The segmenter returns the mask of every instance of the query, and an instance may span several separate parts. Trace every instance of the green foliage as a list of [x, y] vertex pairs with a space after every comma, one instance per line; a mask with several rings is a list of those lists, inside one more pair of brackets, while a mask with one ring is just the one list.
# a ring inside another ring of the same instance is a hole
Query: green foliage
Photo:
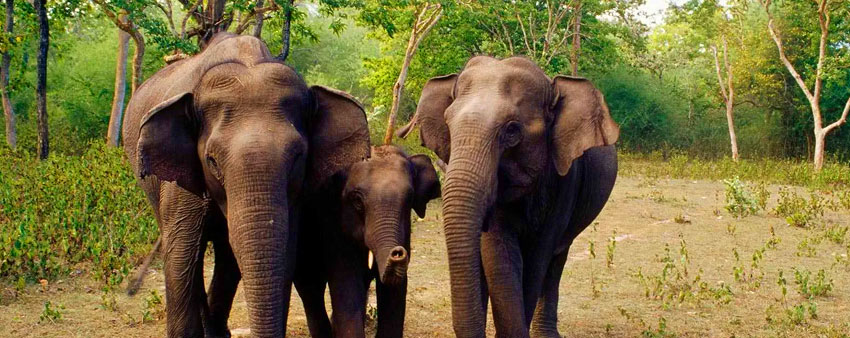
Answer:
[[50, 301], [46, 301], [42, 312], [39, 317], [39, 322], [47, 322], [54, 323], [62, 320], [62, 316], [62, 312], [60, 312], [66, 308], [62, 305], [53, 305]]
[[823, 216], [825, 209], [824, 201], [820, 194], [816, 192], [811, 192], [810, 199], [807, 199], [790, 190], [781, 188], [779, 192], [779, 199], [776, 207], [773, 212], [779, 216], [784, 217], [789, 225], [800, 227], [808, 227], [812, 225], [812, 221]]
[[740, 180], [811, 187], [821, 189], [829, 189], [850, 186], [850, 166], [845, 163], [837, 163], [825, 164], [821, 172], [815, 173], [810, 163], [791, 160], [765, 159], [742, 160], [735, 162], [730, 158], [724, 158], [717, 160], [706, 160], [693, 156], [677, 153], [667, 156], [660, 152], [646, 154], [625, 152], [619, 154], [619, 172], [624, 175], [633, 176], [667, 177], [672, 178], [710, 180], [722, 180], [732, 177], [739, 177]]
[[795, 279], [795, 283], [798, 287], [798, 290], [801, 295], [808, 299], [812, 299], [816, 297], [823, 297], [828, 295], [828, 293], [832, 291], [834, 286], [833, 280], [828, 278], [824, 269], [820, 269], [814, 279], [811, 278], [811, 272], [807, 270], [799, 270], [795, 268], [794, 271]]
[[32, 281], [42, 278], [52, 279], [67, 273], [71, 267], [85, 262], [93, 278], [103, 283], [108, 287], [120, 284], [137, 258], [146, 253], [159, 233], [148, 204], [120, 150], [96, 142], [80, 156], [54, 154], [46, 161], [38, 161], [32, 154], [25, 151], [12, 152], [0, 146], [0, 278], [23, 278]]
[[742, 218], [757, 213], [760, 209], [759, 202], [748, 190], [745, 184], [736, 176], [732, 179], [728, 179], [723, 181], [726, 186], [725, 197], [726, 195], [726, 202], [725, 209], [736, 218]]

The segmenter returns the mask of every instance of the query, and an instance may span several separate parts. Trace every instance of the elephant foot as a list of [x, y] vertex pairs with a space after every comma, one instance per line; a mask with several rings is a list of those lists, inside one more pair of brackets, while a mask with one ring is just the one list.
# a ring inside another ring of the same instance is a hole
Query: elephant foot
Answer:
[[207, 338], [231, 338], [231, 334], [229, 329], [225, 328], [223, 329], [210, 329], [206, 330], [204, 337]]
[[563, 338], [564, 336], [559, 334], [558, 330], [557, 329], [551, 328], [553, 329], [533, 329], [531, 332], [530, 336], [533, 338]]

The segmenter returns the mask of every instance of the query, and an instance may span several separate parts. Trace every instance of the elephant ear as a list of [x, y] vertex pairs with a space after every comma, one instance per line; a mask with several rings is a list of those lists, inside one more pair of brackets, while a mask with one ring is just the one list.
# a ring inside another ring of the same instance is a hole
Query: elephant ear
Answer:
[[609, 110], [602, 94], [589, 80], [574, 77], [558, 76], [553, 81], [553, 87], [555, 96], [552, 104], [555, 118], [552, 134], [552, 142], [554, 149], [552, 156], [559, 175], [566, 175], [575, 159], [579, 157], [588, 149], [594, 147], [614, 144], [619, 136], [619, 125], [611, 118]]
[[370, 143], [368, 126], [365, 113], [361, 105], [352, 97], [344, 92], [321, 86], [313, 86], [310, 88], [316, 103], [316, 112], [310, 119], [308, 126], [309, 140], [309, 150], [307, 180], [307, 190], [314, 191], [325, 185], [332, 176], [354, 163], [370, 157]]
[[457, 74], [452, 74], [430, 79], [423, 88], [415, 115], [416, 121], [420, 128], [420, 137], [423, 145], [436, 153], [439, 158], [448, 164], [450, 155], [450, 136], [448, 126], [445, 119], [445, 111], [452, 103], [454, 99], [453, 94], [455, 83], [457, 78]]
[[147, 112], [141, 121], [139, 138], [137, 142], [139, 170], [138, 175], [142, 178], [152, 175], [163, 181], [175, 182], [178, 186], [200, 195], [204, 190], [203, 180], [200, 175], [202, 169], [197, 150], [198, 127], [194, 115], [193, 95], [189, 93], [182, 93], [164, 101]]
[[414, 189], [413, 208], [417, 215], [422, 219], [425, 215], [427, 203], [431, 200], [441, 196], [441, 188], [438, 176], [429, 157], [420, 154], [408, 157], [413, 166], [414, 172], [413, 183]]

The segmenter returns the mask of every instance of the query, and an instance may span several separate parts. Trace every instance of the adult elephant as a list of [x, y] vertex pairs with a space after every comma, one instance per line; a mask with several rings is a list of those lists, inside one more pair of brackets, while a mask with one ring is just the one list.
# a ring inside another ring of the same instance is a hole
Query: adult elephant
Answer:
[[[154, 210], [161, 228], [166, 286], [167, 335], [173, 337], [229, 336], [226, 324], [237, 282], [243, 280], [252, 333], [259, 337], [282, 337], [285, 333], [296, 249], [298, 213], [301, 191], [323, 184], [342, 164], [366, 158], [369, 153], [368, 129], [363, 109], [346, 94], [322, 87], [308, 87], [293, 69], [274, 59], [265, 45], [255, 37], [218, 34], [200, 54], [168, 66], [154, 75], [139, 88], [129, 103], [123, 131], [125, 151]], [[207, 300], [203, 282], [203, 254], [208, 240], [214, 243], [216, 265]]]
[[443, 216], [450, 268], [453, 324], [457, 337], [484, 337], [488, 295], [491, 300], [497, 337], [528, 337], [531, 329], [534, 336], [556, 337], [558, 286], [570, 245], [575, 238], [598, 214], [607, 201], [616, 179], [617, 157], [613, 145], [619, 136], [619, 127], [611, 118], [601, 93], [586, 79], [560, 76], [551, 79], [529, 59], [516, 57], [500, 60], [489, 57], [473, 57], [461, 73], [430, 79], [424, 87], [414, 122], [420, 126], [422, 142], [448, 164], [443, 193]]

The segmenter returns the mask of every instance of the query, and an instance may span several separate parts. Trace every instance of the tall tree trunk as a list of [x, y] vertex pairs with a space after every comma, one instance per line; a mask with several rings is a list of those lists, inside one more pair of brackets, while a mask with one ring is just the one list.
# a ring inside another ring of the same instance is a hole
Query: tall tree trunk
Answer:
[[384, 140], [384, 144], [391, 144], [398, 111], [404, 88], [410, 64], [418, 46], [424, 38], [436, 24], [442, 15], [442, 8], [440, 4], [433, 4], [426, 3], [417, 15], [405, 53], [403, 64], [398, 78], [393, 87], [393, 100], [391, 110], [389, 114], [387, 128]]
[[814, 132], [815, 144], [813, 156], [814, 164], [814, 168], [816, 172], [820, 172], [823, 167], [825, 155], [825, 140], [827, 133], [822, 129], [816, 127]]
[[[5, 119], [5, 130], [7, 143], [13, 150], [17, 143], [16, 120], [8, 89], [10, 77], [10, 65], [11, 57], [7, 49], [2, 55], [2, 64], [0, 64], [0, 96], [2, 96], [2, 102]], [[4, 30], [9, 40], [8, 42], [11, 43], [14, 26], [14, 0], [6, 0], [6, 16]]]
[[143, 78], [143, 73], [142, 69], [146, 47], [144, 38], [135, 26], [130, 35], [133, 38], [135, 46], [132, 69], [132, 76], [133, 78], [131, 86], [131, 94], [135, 93], [136, 89], [141, 85]]
[[581, 36], [580, 38], [581, 31], [582, 9], [582, 4], [581, 0], [577, 0], [575, 12], [574, 28], [573, 37], [571, 58], [572, 70], [572, 76], [578, 76], [578, 66], [579, 58], [581, 50]]
[[[258, 38], [262, 38], [261, 37], [264, 21], [264, 16], [265, 14], [259, 11], [256, 15], [254, 30], [252, 35]], [[256, 7], [257, 8], [261, 8], [264, 4], [264, 0], [257, 0]]]
[[292, 19], [292, 10], [293, 2], [290, 2], [286, 8], [284, 8], [284, 22], [282, 26], [281, 37], [282, 41], [281, 52], [278, 57], [279, 60], [284, 61], [286, 60], [290, 52], [291, 21]]
[[[118, 30], [118, 47], [116, 61], [114, 92], [110, 117], [107, 135], [107, 145], [118, 147], [119, 141], [123, 116], [126, 87], [126, 77], [128, 50], [130, 37], [128, 33], [119, 28]], [[126, 21], [126, 16], [122, 15], [119, 20]]]
[[715, 68], [721, 95], [725, 105], [727, 122], [730, 139], [732, 156], [733, 160], [737, 162], [739, 158], [737, 139], [734, 123], [734, 103], [735, 95], [733, 79], [733, 69], [728, 60], [728, 45], [725, 36], [722, 38], [723, 46], [723, 55], [724, 65], [727, 73], [725, 81], [721, 73], [720, 63], [716, 46], [712, 46], [715, 63]]
[[46, 12], [46, 0], [35, 0], [34, 3], [38, 18], [39, 24], [39, 49], [37, 61], [37, 84], [36, 88], [37, 96], [37, 101], [38, 147], [37, 151], [39, 159], [46, 159], [49, 153], [48, 115], [47, 112], [46, 91], [47, 69], [47, 60], [49, 44], [49, 31], [48, 20]]

